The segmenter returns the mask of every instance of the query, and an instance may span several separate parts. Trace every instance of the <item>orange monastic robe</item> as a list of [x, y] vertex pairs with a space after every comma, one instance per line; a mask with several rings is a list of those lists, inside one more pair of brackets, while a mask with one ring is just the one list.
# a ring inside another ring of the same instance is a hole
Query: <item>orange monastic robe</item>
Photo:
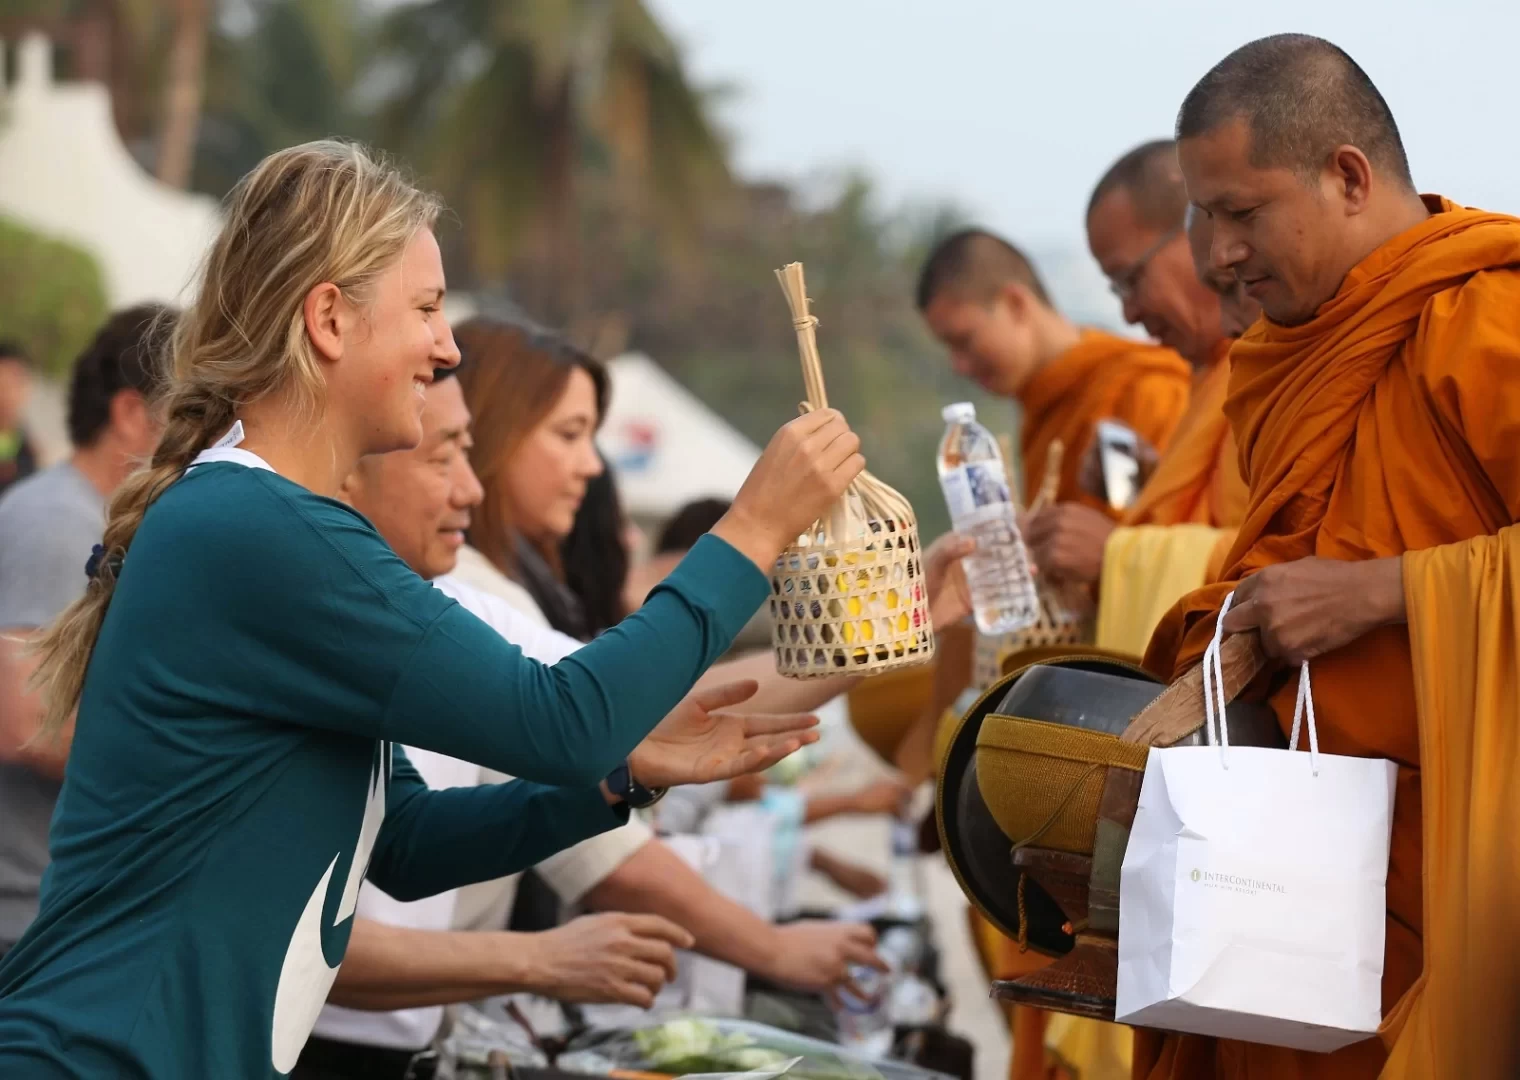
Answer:
[[1217, 578], [1245, 510], [1247, 491], [1240, 472], [1235, 442], [1224, 412], [1232, 338], [1219, 341], [1209, 365], [1196, 376], [1189, 407], [1154, 472], [1106, 542], [1098, 594], [1099, 608], [1095, 631], [1098, 647], [1140, 656], [1159, 620], [1180, 597]]
[[1229, 379], [1229, 354], [1235, 339], [1222, 339], [1216, 346], [1209, 363], [1195, 378], [1188, 408], [1172, 436], [1171, 443], [1121, 523], [1126, 526], [1198, 524], [1231, 529], [1244, 518], [1248, 491], [1240, 473], [1237, 447], [1224, 411]]
[[[1513, 683], [1516, 654], [1496, 658], [1472, 630], [1441, 636], [1437, 577], [1429, 548], [1488, 543], [1520, 515], [1520, 221], [1429, 198], [1431, 217], [1382, 245], [1357, 266], [1311, 321], [1291, 328], [1260, 321], [1233, 349], [1228, 411], [1251, 496], [1222, 580], [1179, 601], [1157, 629], [1146, 658], [1148, 668], [1174, 677], [1200, 660], [1232, 583], [1266, 566], [1313, 556], [1349, 560], [1404, 556], [1411, 624], [1381, 628], [1313, 662], [1320, 747], [1328, 753], [1390, 758], [1399, 764], [1387, 891], [1383, 1036], [1325, 1056], [1220, 1040], [1142, 1032], [1137, 1035], [1135, 1076], [1158, 1078], [1437, 1078], [1488, 1075], [1450, 1067], [1477, 1041], [1494, 1042], [1516, 1019], [1463, 1014], [1465, 968], [1487, 943], [1471, 938], [1469, 891], [1483, 874], [1497, 872], [1490, 854], [1516, 845], [1514, 707], [1492, 696]], [[1508, 736], [1489, 736], [1498, 758], [1476, 762], [1461, 728], [1474, 722], [1440, 699], [1464, 673], [1488, 712], [1504, 711]], [[1284, 670], [1272, 682], [1270, 700], [1287, 732], [1297, 679]], [[1479, 605], [1465, 595], [1452, 597], [1457, 619]], [[1513, 608], [1491, 625], [1515, 638]], [[1464, 643], [1479, 656], [1446, 655]], [[1490, 853], [1486, 866], [1468, 860], [1474, 851]], [[1410, 639], [1420, 642], [1419, 665]]]
[[1081, 462], [1102, 419], [1116, 419], [1133, 429], [1160, 451], [1166, 448], [1187, 407], [1191, 374], [1188, 364], [1172, 350], [1087, 329], [1077, 344], [1035, 374], [1018, 393], [1023, 409], [1021, 444], [1025, 500], [1032, 500], [1043, 482], [1048, 452], [1056, 438], [1065, 446], [1056, 501], [1080, 501], [1112, 513], [1107, 504], [1083, 492], [1080, 485]]
[[[1084, 492], [1080, 484], [1081, 463], [1101, 420], [1118, 419], [1159, 449], [1165, 449], [1187, 408], [1192, 371], [1183, 359], [1170, 349], [1087, 329], [1077, 344], [1032, 376], [1018, 394], [1023, 410], [1021, 445], [1025, 500], [1032, 500], [1042, 485], [1052, 443], [1059, 438], [1065, 447], [1055, 501], [1079, 501], [1113, 514], [1107, 503]], [[1019, 1006], [1011, 1011], [1013, 1047], [1009, 1080], [1043, 1080], [1047, 1075], [1044, 1041], [1045, 1013]], [[1050, 961], [1031, 952], [1020, 954], [1014, 942], [1004, 940], [993, 950], [994, 978], [1014, 978], [1043, 966]]]

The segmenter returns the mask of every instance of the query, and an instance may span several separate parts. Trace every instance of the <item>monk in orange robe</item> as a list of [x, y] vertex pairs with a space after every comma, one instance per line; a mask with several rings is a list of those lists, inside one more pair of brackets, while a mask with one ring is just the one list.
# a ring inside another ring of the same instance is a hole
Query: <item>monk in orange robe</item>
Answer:
[[[1083, 501], [1109, 524], [1119, 513], [1080, 486], [1081, 460], [1102, 419], [1118, 419], [1153, 445], [1164, 448], [1186, 409], [1191, 377], [1187, 364], [1172, 350], [1079, 327], [1056, 310], [1030, 261], [1010, 243], [984, 230], [965, 230], [943, 240], [927, 259], [918, 284], [917, 303], [930, 329], [948, 348], [953, 369], [995, 395], [1018, 400], [1022, 407], [1021, 452], [1024, 497], [1032, 498], [1042, 485], [1052, 445], [1059, 439], [1064, 455], [1055, 499]], [[1011, 1015], [1014, 1052], [1011, 1080], [1044, 1080], [1043, 1014], [1019, 1007]], [[979, 947], [993, 977], [1006, 980], [1029, 972], [1049, 961], [1033, 953], [1020, 953], [1017, 946], [972, 915]], [[970, 682], [969, 650], [963, 650], [965, 670], [940, 671], [942, 692], [952, 697]], [[928, 745], [939, 713], [926, 714], [912, 745]]]
[[1055, 309], [1031, 262], [1012, 245], [985, 230], [965, 230], [942, 240], [927, 260], [918, 282], [917, 303], [930, 329], [949, 350], [952, 368], [994, 395], [1017, 400], [1022, 405], [1021, 452], [1025, 498], [1031, 500], [1043, 481], [1049, 452], [1056, 439], [1065, 447], [1056, 501], [1080, 500], [1117, 517], [1106, 503], [1084, 491], [1080, 483], [1081, 462], [1101, 419], [1117, 419], [1163, 450], [1187, 407], [1190, 378], [1188, 365], [1173, 350], [1079, 327]]
[[1399, 764], [1388, 870], [1382, 1035], [1328, 1055], [1148, 1031], [1137, 1034], [1135, 1076], [1153, 1078], [1383, 1078], [1395, 1080], [1513, 1076], [1499, 1058], [1516, 1023], [1516, 902], [1520, 900], [1520, 842], [1513, 788], [1520, 756], [1515, 700], [1520, 688], [1520, 529], [1520, 221], [1416, 193], [1397, 128], [1385, 100], [1351, 58], [1328, 42], [1301, 35], [1280, 35], [1248, 44], [1219, 63], [1190, 91], [1178, 118], [1179, 156], [1191, 200], [1213, 218], [1212, 261], [1244, 282], [1266, 314], [1233, 348], [1227, 408], [1250, 498], [1220, 582], [1183, 598], [1158, 627], [1145, 660], [1150, 669], [1173, 678], [1199, 662], [1226, 594], [1236, 593], [1224, 632], [1258, 631], [1264, 649], [1285, 666], [1258, 684], [1288, 731], [1298, 663], [1312, 657], [1320, 749], [1329, 753], [1391, 759]]
[[[1190, 405], [1150, 478], [1118, 523], [1077, 502], [1053, 507], [1032, 516], [1025, 529], [1032, 556], [1042, 573], [1086, 586], [1101, 583], [1097, 645], [1139, 655], [1160, 615], [1182, 594], [1204, 583], [1215, 550], [1222, 554], [1245, 506], [1245, 489], [1223, 411], [1229, 347], [1242, 326], [1225, 327], [1220, 283], [1196, 262], [1186, 224], [1187, 196], [1171, 139], [1141, 144], [1120, 158], [1099, 181], [1090, 200], [1087, 221], [1088, 244], [1123, 305], [1124, 317], [1182, 355], [1193, 369]], [[1205, 219], [1194, 222], [1192, 234], [1204, 233], [1210, 223]], [[1096, 449], [1089, 451], [1087, 474], [1096, 472]], [[1245, 312], [1236, 309], [1231, 315], [1236, 324]], [[1237, 291], [1232, 280], [1223, 291]]]

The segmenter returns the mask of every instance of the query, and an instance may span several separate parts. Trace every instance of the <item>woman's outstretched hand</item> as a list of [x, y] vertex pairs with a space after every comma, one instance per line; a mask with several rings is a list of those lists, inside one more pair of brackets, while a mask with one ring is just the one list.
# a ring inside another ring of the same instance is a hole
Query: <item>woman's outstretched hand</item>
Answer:
[[802, 746], [817, 741], [817, 717], [810, 714], [734, 714], [721, 711], [750, 699], [759, 687], [755, 680], [742, 680], [690, 693], [629, 755], [630, 772], [636, 781], [649, 789], [712, 782], [766, 769]]
[[831, 508], [866, 464], [859, 451], [860, 441], [836, 409], [811, 411], [785, 425], [773, 437], [742, 486], [727, 513], [712, 530], [754, 562], [767, 575], [781, 551]]

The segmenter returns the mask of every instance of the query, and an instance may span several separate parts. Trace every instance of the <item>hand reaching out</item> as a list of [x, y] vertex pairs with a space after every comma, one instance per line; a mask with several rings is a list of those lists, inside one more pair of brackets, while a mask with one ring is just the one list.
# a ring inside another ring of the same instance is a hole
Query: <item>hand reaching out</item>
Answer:
[[874, 781], [853, 794], [853, 808], [856, 813], [865, 814], [897, 813], [906, 801], [913, 793], [913, 789], [901, 777], [893, 776]]
[[737, 714], [720, 711], [750, 699], [759, 687], [755, 680], [743, 680], [691, 693], [628, 755], [631, 774], [644, 787], [655, 788], [717, 781], [764, 770], [803, 746], [818, 741], [817, 717], [810, 714]]
[[804, 920], [775, 928], [780, 946], [771, 965], [763, 974], [777, 982], [798, 990], [822, 993], [847, 982], [850, 967], [858, 965], [884, 971], [888, 968], [875, 950], [876, 936], [870, 925]]
[[693, 945], [692, 934], [661, 916], [645, 914], [606, 913], [581, 916], [560, 927], [537, 934], [519, 936], [533, 952], [534, 991], [570, 1004], [617, 1003], [647, 1008], [653, 1005], [655, 994], [676, 975], [675, 949], [690, 949]]

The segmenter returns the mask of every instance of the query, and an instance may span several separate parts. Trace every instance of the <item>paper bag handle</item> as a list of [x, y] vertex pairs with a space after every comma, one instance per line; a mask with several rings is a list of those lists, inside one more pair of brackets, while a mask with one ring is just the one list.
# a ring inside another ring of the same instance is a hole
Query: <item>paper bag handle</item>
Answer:
[[[1220, 655], [1223, 639], [1223, 622], [1232, 605], [1234, 593], [1230, 592], [1224, 600], [1216, 624], [1215, 633], [1203, 657], [1203, 685], [1205, 712], [1205, 729], [1208, 746], [1219, 746], [1222, 767], [1228, 768], [1227, 750], [1229, 746], [1224, 681]], [[1308, 660], [1301, 664], [1293, 724], [1288, 750], [1296, 751], [1302, 720], [1307, 713], [1312, 773], [1318, 775], [1318, 741]]]
[[1293, 724], [1288, 748], [1291, 752], [1297, 748], [1301, 722], [1307, 714], [1311, 765], [1312, 773], [1318, 776], [1318, 741], [1308, 660], [1301, 664]]

